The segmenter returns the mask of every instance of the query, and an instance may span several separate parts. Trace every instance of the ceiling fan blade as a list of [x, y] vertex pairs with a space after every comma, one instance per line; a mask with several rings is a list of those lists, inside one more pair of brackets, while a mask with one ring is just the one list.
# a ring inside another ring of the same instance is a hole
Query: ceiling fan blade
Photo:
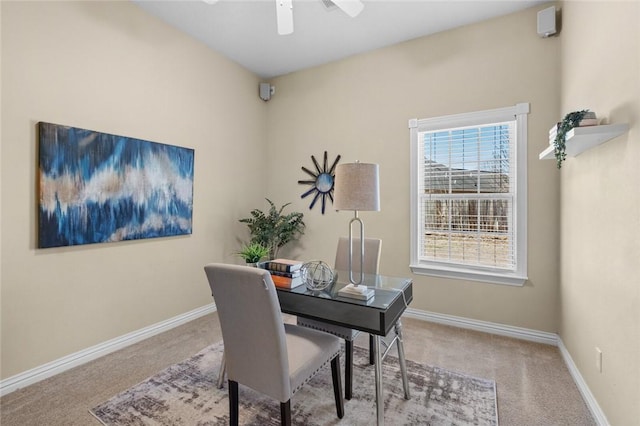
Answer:
[[359, 0], [332, 0], [332, 2], [344, 12], [351, 17], [356, 17], [360, 13], [361, 13], [364, 8], [364, 4]]
[[293, 33], [293, 9], [292, 0], [276, 0], [277, 24], [278, 34], [285, 35]]

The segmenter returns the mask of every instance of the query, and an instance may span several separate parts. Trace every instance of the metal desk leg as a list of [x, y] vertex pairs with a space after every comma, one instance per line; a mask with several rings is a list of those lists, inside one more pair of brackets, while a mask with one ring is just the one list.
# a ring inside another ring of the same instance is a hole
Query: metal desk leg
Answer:
[[374, 334], [375, 360], [375, 375], [376, 397], [377, 426], [384, 426], [384, 401], [382, 391], [382, 362], [380, 342], [380, 336]]
[[224, 352], [223, 352], [222, 356], [221, 361], [218, 378], [217, 383], [218, 389], [222, 389], [224, 385], [224, 379], [226, 371], [226, 360]]
[[397, 345], [398, 355], [403, 383], [404, 393], [404, 398], [407, 400], [411, 399], [409, 385], [407, 376], [407, 372], [403, 342], [402, 329], [402, 325], [400, 320], [398, 320], [395, 325], [395, 329], [397, 336]]

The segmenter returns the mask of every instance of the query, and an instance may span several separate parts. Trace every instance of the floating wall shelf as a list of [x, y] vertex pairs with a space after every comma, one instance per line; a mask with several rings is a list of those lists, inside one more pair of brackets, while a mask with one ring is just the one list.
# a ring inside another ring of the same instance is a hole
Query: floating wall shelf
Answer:
[[[627, 123], [617, 124], [579, 127], [572, 128], [566, 135], [565, 142], [566, 148], [565, 150], [567, 157], [575, 157], [584, 151], [610, 140], [627, 132], [629, 127]], [[555, 159], [554, 146], [550, 145], [549, 147], [539, 154], [539, 159]]]

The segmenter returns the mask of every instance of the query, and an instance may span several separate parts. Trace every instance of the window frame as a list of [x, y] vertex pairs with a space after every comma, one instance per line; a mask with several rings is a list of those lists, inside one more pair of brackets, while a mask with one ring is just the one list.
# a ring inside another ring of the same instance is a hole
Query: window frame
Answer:
[[[410, 270], [416, 274], [517, 286], [523, 286], [527, 278], [527, 118], [530, 108], [529, 103], [519, 103], [514, 106], [502, 108], [422, 119], [410, 119], [408, 123], [410, 131], [410, 237]], [[515, 121], [516, 142], [514, 146], [515, 152], [516, 181], [513, 205], [515, 209], [514, 219], [515, 259], [515, 270], [509, 270], [471, 265], [451, 264], [425, 260], [420, 261], [418, 249], [421, 217], [419, 209], [420, 197], [418, 193], [420, 179], [424, 179], [424, 175], [420, 168], [421, 161], [419, 157], [420, 149], [418, 135], [422, 132], [429, 132], [469, 126], [478, 126], [507, 121]]]

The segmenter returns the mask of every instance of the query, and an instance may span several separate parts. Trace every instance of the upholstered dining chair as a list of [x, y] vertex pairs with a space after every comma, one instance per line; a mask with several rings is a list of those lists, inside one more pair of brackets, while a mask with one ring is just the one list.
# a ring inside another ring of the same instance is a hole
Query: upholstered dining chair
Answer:
[[[360, 332], [349, 328], [335, 325], [320, 321], [299, 317], [296, 324], [306, 327], [327, 332], [342, 338], [345, 340], [345, 399], [351, 399], [352, 395], [353, 371], [352, 367], [353, 363], [353, 342]], [[364, 258], [362, 270], [366, 274], [378, 274], [381, 251], [382, 240], [374, 238], [364, 238]], [[340, 237], [338, 243], [334, 267], [340, 271], [349, 271], [349, 239], [346, 237]], [[360, 271], [360, 239], [353, 239], [353, 255], [352, 262], [354, 275], [359, 275]], [[374, 364], [374, 353], [373, 336], [369, 336], [370, 356], [370, 364]]]
[[299, 389], [324, 366], [330, 362], [336, 408], [338, 419], [344, 416], [343, 396], [339, 366], [340, 339], [328, 333], [284, 323], [281, 312], [275, 287], [268, 270], [243, 266], [211, 263], [204, 267], [216, 305], [223, 337], [225, 362], [229, 388], [230, 425], [238, 425], [239, 415], [239, 383], [280, 401], [282, 425], [291, 425], [291, 397]]

